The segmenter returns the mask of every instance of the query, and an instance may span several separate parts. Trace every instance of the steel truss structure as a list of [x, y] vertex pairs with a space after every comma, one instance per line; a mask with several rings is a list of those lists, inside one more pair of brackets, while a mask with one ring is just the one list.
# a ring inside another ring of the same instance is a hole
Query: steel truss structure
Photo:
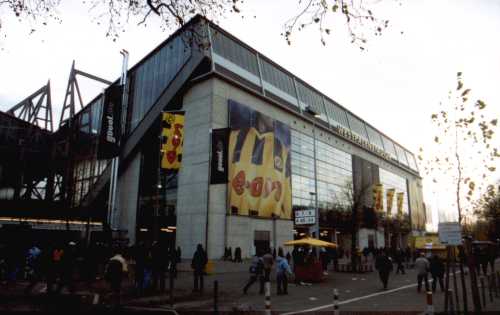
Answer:
[[12, 115], [38, 127], [53, 132], [53, 125], [52, 108], [50, 88], [50, 79], [47, 84], [7, 111], [7, 113]]

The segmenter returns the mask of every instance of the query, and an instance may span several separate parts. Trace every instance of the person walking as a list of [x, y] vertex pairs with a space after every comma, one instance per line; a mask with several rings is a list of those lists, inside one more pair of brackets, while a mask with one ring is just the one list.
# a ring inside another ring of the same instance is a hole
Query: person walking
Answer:
[[24, 291], [25, 295], [29, 295], [36, 284], [41, 280], [42, 276], [43, 257], [41, 249], [35, 244], [28, 251], [26, 264], [27, 268], [27, 276], [29, 283], [28, 287], [26, 287]]
[[388, 256], [387, 255], [385, 251], [380, 251], [379, 255], [377, 256], [375, 266], [379, 273], [379, 276], [381, 281], [383, 285], [384, 290], [387, 289], [389, 276], [390, 272], [393, 270], [393, 266], [392, 262]]
[[444, 274], [445, 268], [443, 261], [436, 255], [434, 255], [430, 261], [430, 272], [433, 280], [432, 285], [432, 291], [435, 292], [437, 286], [436, 282], [438, 282], [442, 292], [444, 292], [443, 278]]
[[153, 245], [151, 249], [152, 264], [153, 286], [154, 291], [165, 292], [165, 283], [166, 271], [168, 263], [168, 257], [166, 249], [164, 246], [163, 242], [156, 241]]
[[288, 294], [287, 287], [288, 289], [288, 281], [287, 274], [292, 275], [292, 272], [287, 259], [283, 257], [283, 252], [281, 248], [280, 248], [278, 252], [277, 263], [277, 294], [280, 295], [284, 294], [284, 295]]
[[395, 255], [395, 259], [397, 266], [396, 270], [396, 274], [399, 274], [400, 270], [403, 275], [405, 274], [404, 263], [403, 265], [404, 259], [404, 253], [402, 250], [398, 250]]
[[198, 292], [202, 293], [204, 286], [204, 280], [203, 278], [204, 274], [204, 270], [208, 260], [207, 256], [201, 244], [197, 244], [197, 249], [193, 256], [191, 266], [194, 271], [194, 287], [193, 292]]
[[136, 244], [133, 250], [133, 256], [135, 263], [135, 270], [134, 274], [135, 278], [135, 286], [137, 296], [142, 296], [144, 292], [145, 286], [145, 277], [146, 261], [148, 254], [148, 252], [144, 242], [141, 241]]
[[124, 257], [122, 256], [120, 251], [116, 250], [114, 256], [109, 259], [106, 269], [105, 273], [105, 277], [108, 282], [110, 286], [113, 306], [116, 308], [120, 306], [122, 282], [124, 278], [128, 271], [128, 266], [126, 261]]
[[418, 292], [421, 292], [422, 281], [425, 281], [425, 285], [426, 291], [429, 291], [428, 276], [428, 272], [430, 267], [430, 263], [423, 252], [419, 255], [421, 256], [415, 260], [415, 268], [417, 272]]
[[260, 290], [259, 293], [262, 294], [264, 293], [263, 281], [262, 280], [263, 278], [262, 273], [263, 275], [264, 264], [262, 259], [259, 254], [260, 253], [256, 253], [256, 254], [252, 259], [250, 267], [249, 266], [250, 277], [247, 283], [243, 289], [243, 293], [246, 294], [251, 285], [256, 282], [259, 277], [261, 280]]
[[56, 292], [60, 294], [65, 286], [66, 286], [71, 294], [73, 294], [75, 290], [74, 279], [76, 267], [77, 258], [77, 254], [76, 242], [70, 241], [67, 245], [63, 255], [61, 258], [60, 269], [60, 281]]
[[262, 256], [262, 258], [264, 265], [264, 282], [269, 282], [270, 280], [270, 275], [274, 261], [273, 256], [270, 249], [267, 249], [266, 253]]

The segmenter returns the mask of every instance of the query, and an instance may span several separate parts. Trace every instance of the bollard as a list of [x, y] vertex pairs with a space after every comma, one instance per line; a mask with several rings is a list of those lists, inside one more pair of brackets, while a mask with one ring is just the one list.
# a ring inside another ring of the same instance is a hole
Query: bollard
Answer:
[[493, 302], [493, 298], [492, 285], [492, 279], [491, 275], [489, 275], [487, 276], [488, 290], [489, 294], [490, 302]]
[[432, 291], [427, 291], [426, 294], [426, 306], [425, 315], [433, 315], [434, 313], [434, 309], [432, 295]]
[[449, 310], [450, 314], [455, 314], [455, 310], [453, 298], [453, 291], [454, 290], [450, 289], [448, 291]]
[[333, 289], [334, 300], [333, 307], [334, 311], [334, 315], [339, 315], [339, 311], [338, 298], [338, 291], [337, 289]]
[[213, 305], [214, 310], [214, 314], [218, 314], [218, 282], [216, 279], [214, 282], [214, 287], [213, 285], [214, 290], [213, 295], [214, 293], [213, 299], [214, 297], [214, 307]]
[[484, 278], [482, 275], [480, 278], [481, 285], [481, 289], [483, 304], [483, 306], [486, 306], [486, 300], [485, 289]]
[[270, 283], [268, 280], [265, 284], [265, 314], [267, 315], [271, 315], [271, 288]]

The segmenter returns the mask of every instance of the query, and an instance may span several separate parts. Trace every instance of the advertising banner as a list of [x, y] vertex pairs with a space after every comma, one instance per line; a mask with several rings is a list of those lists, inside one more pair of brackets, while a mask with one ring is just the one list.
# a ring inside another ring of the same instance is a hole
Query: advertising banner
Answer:
[[387, 206], [386, 204], [387, 210], [387, 214], [390, 215], [391, 215], [394, 198], [395, 190], [396, 189], [392, 188], [386, 191], [386, 198]]
[[398, 192], [397, 195], [397, 205], [398, 215], [401, 216], [402, 216], [403, 212], [404, 193], [405, 192]]
[[105, 91], [103, 104], [101, 126], [99, 143], [98, 154], [98, 159], [109, 159], [114, 157], [119, 154], [119, 149], [118, 142], [121, 131], [120, 125], [121, 119], [121, 110], [122, 102], [123, 86], [119, 85], [112, 85]]
[[374, 184], [373, 189], [373, 195], [374, 207], [375, 211], [383, 211], [383, 185], [381, 184]]
[[277, 216], [281, 218], [291, 219], [291, 172], [290, 155], [291, 133], [288, 126], [261, 113], [229, 99], [230, 124], [229, 153], [228, 159], [229, 165], [229, 188], [228, 195], [231, 214], [265, 217]]
[[228, 165], [227, 161], [228, 155], [229, 136], [230, 128], [223, 128], [221, 129], [214, 129], [212, 132], [212, 137], [211, 142], [212, 146], [211, 151], [211, 164], [210, 183], [213, 184], [228, 183]]
[[182, 161], [183, 144], [184, 126], [184, 112], [176, 111], [178, 112], [164, 112], [162, 115], [162, 121], [161, 140], [162, 138], [161, 149], [162, 156], [161, 163], [161, 168], [168, 171], [176, 171], [180, 168]]

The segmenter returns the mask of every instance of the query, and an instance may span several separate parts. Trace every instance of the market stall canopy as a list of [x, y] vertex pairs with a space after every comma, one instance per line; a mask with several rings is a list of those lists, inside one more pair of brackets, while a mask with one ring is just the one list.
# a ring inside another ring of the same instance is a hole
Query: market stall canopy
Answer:
[[321, 240], [313, 238], [307, 237], [301, 239], [288, 241], [283, 244], [286, 246], [291, 246], [298, 245], [298, 246], [302, 245], [306, 245], [318, 247], [324, 247], [335, 248], [338, 246], [334, 243], [328, 242]]
[[436, 250], [446, 250], [446, 246], [441, 243], [440, 242], [438, 237], [436, 236], [419, 236], [415, 238], [415, 248], [418, 249], [425, 250], [423, 249]]

